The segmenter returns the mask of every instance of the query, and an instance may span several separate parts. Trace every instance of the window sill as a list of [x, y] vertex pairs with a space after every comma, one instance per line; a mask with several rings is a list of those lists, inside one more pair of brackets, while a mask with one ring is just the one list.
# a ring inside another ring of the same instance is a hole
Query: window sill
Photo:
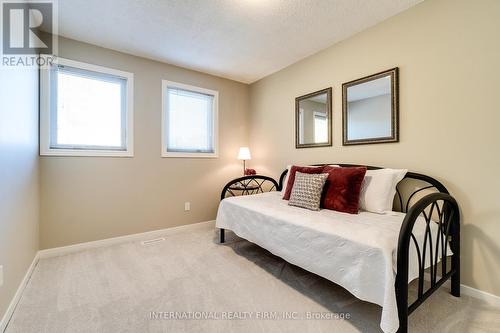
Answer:
[[40, 151], [40, 156], [51, 156], [84, 157], [134, 157], [133, 151], [128, 150], [128, 151], [101, 150], [83, 150], [61, 149], [49, 149], [47, 150]]
[[194, 153], [174, 152], [162, 152], [161, 158], [218, 158], [218, 154], [216, 153]]

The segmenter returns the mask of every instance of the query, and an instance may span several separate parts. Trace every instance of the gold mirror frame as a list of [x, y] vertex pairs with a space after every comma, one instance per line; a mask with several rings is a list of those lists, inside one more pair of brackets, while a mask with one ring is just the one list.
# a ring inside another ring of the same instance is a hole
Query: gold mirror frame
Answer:
[[[300, 148], [323, 147], [332, 146], [332, 88], [331, 87], [324, 89], [295, 98], [295, 134], [296, 148]], [[300, 101], [308, 99], [323, 94], [327, 95], [326, 107], [327, 111], [328, 123], [328, 141], [320, 143], [305, 143], [301, 144], [299, 141], [299, 122], [300, 124], [299, 116], [299, 109]]]
[[[382, 143], [399, 142], [399, 69], [397, 67], [391, 69], [355, 80], [342, 84], [342, 105], [343, 113], [342, 111], [343, 123], [343, 146], [351, 145], [370, 144]], [[347, 108], [347, 90], [348, 88], [384, 77], [390, 75], [391, 79], [391, 136], [387, 137], [371, 138], [351, 140], [348, 139]]]

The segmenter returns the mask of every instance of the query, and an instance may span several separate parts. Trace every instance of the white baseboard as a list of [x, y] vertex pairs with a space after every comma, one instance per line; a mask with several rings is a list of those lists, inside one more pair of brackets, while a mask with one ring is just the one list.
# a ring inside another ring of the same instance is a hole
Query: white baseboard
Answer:
[[17, 289], [1, 321], [0, 322], [0, 332], [4, 332], [13, 314], [16, 307], [20, 300], [26, 286], [35, 268], [38, 263], [39, 257], [37, 252], [34, 257], [32, 262]]
[[95, 241], [80, 243], [72, 245], [60, 247], [41, 250], [37, 253], [40, 259], [60, 256], [89, 249], [102, 247], [133, 241], [139, 241], [152, 239], [189, 229], [195, 229], [210, 224], [212, 224], [216, 221], [212, 220], [197, 223], [162, 229], [146, 232], [122, 236], [104, 239]]
[[463, 284], [461, 284], [461, 293], [464, 295], [470, 296], [483, 301], [493, 306], [500, 307], [500, 296], [495, 295], [484, 291], [479, 290]]
[[[492, 306], [500, 307], [500, 296], [495, 295], [463, 284], [461, 284], [460, 289], [461, 295], [469, 296], [483, 301]], [[451, 282], [452, 281], [448, 280], [441, 286], [449, 290], [451, 289]], [[429, 272], [424, 272], [424, 281], [431, 281]], [[436, 279], [439, 280], [442, 276], [437, 276]]]

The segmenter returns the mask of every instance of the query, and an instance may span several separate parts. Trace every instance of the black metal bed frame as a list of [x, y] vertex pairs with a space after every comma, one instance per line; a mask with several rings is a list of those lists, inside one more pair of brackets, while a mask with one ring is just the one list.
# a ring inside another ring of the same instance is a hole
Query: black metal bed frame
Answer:
[[[405, 203], [398, 187], [396, 197], [400, 205], [400, 211], [406, 214], [401, 227], [398, 241], [397, 256], [397, 272], [395, 282], [395, 286], [400, 326], [398, 332], [403, 333], [408, 332], [408, 316], [435, 291], [449, 279], [451, 279], [451, 294], [456, 297], [460, 297], [460, 214], [457, 202], [449, 193], [445, 186], [434, 178], [418, 173], [408, 172], [404, 179], [414, 179], [429, 184], [412, 191]], [[240, 190], [244, 194], [254, 194], [281, 190], [288, 170], [286, 170], [280, 176], [279, 183], [270, 177], [259, 175], [247, 176], [235, 179], [226, 184], [221, 193], [221, 201], [229, 195], [234, 196], [234, 190]], [[418, 294], [416, 300], [409, 304], [408, 284], [409, 264], [408, 256], [411, 243], [415, 245], [417, 255], [419, 272], [418, 279]], [[426, 224], [422, 249], [413, 233], [413, 228], [419, 216], [423, 217]], [[410, 201], [420, 192], [431, 189], [438, 191], [426, 195], [410, 206]], [[430, 227], [430, 223], [437, 223], [439, 227], [434, 244]], [[428, 263], [429, 285], [425, 288], [425, 277], [426, 265]], [[448, 268], [447, 254], [448, 243], [451, 250], [451, 263]], [[225, 230], [220, 228], [220, 242], [225, 243]], [[353, 164], [335, 164], [344, 167], [361, 166]], [[381, 169], [380, 167], [366, 166], [370, 170]], [[438, 270], [440, 265], [441, 271], [439, 277]], [[314, 166], [321, 166], [326, 164], [317, 164]], [[430, 262], [426, 263], [426, 258], [429, 258]]]

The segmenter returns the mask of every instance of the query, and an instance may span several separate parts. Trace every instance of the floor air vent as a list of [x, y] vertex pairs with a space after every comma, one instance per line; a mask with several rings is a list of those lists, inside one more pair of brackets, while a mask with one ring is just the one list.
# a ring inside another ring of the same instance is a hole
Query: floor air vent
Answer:
[[150, 245], [155, 244], [160, 242], [165, 241], [165, 238], [161, 237], [163, 238], [159, 238], [143, 241], [140, 243], [143, 245]]

